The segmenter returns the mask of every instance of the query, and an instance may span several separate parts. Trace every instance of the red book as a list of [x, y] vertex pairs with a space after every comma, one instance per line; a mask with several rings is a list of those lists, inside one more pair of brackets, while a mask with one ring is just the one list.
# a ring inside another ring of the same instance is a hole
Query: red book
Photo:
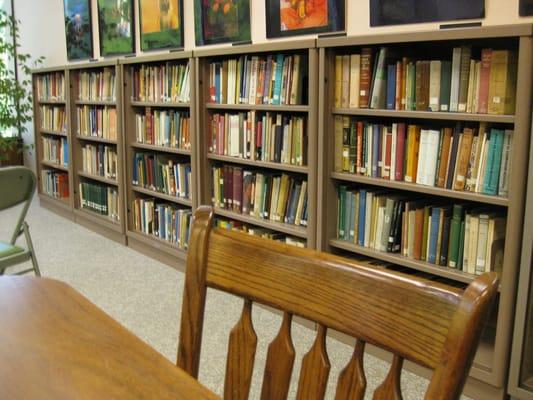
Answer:
[[403, 65], [401, 61], [397, 61], [396, 66], [396, 78], [395, 99], [395, 110], [400, 110], [401, 108], [402, 87], [403, 73]]
[[369, 96], [370, 88], [372, 80], [372, 48], [363, 48], [361, 51], [360, 81], [359, 108], [369, 108]]
[[397, 126], [396, 156], [395, 159], [396, 162], [395, 167], [395, 181], [404, 181], [404, 169], [405, 147], [406, 131], [406, 127], [405, 123], [398, 123]]
[[363, 138], [364, 124], [362, 121], [358, 121], [360, 122], [357, 122], [357, 144], [356, 165], [356, 173], [361, 173], [361, 169], [363, 165], [363, 148], [362, 150]]
[[242, 209], [242, 168], [238, 167], [233, 167], [233, 177], [232, 175], [233, 182], [232, 191], [233, 191], [232, 195], [233, 201], [233, 211], [238, 212], [236, 213], [241, 213]]
[[492, 54], [492, 49], [482, 49], [481, 57], [480, 78], [479, 88], [478, 103], [478, 107], [477, 112], [479, 113], [486, 114], [488, 111], [488, 98], [489, 90], [490, 74]]
[[385, 156], [383, 172], [382, 177], [385, 179], [389, 179], [390, 181], [391, 161], [392, 137], [392, 130], [388, 128], [386, 133], [385, 140]]
[[219, 115], [217, 131], [217, 154], [222, 155], [224, 154], [224, 138], [225, 116], [223, 115]]

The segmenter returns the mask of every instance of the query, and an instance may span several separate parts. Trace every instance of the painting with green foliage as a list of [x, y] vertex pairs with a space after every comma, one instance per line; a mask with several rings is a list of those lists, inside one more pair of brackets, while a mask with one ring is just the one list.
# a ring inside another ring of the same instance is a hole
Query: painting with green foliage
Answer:
[[177, 47], [183, 47], [183, 27], [182, 0], [139, 0], [140, 24], [140, 32], [141, 50], [145, 51], [148, 50]]
[[251, 39], [250, 30], [250, 0], [195, 0], [194, 4], [195, 8], [195, 33], [196, 45], [202, 45], [229, 42], [247, 41]]
[[98, 0], [98, 15], [100, 42], [100, 52], [102, 56], [134, 53], [133, 20], [133, 8], [131, 0]]
[[76, 60], [90, 58], [93, 56], [92, 36], [92, 28], [90, 6], [89, 0], [64, 0], [64, 7], [65, 27], [67, 51], [67, 56], [68, 60]]

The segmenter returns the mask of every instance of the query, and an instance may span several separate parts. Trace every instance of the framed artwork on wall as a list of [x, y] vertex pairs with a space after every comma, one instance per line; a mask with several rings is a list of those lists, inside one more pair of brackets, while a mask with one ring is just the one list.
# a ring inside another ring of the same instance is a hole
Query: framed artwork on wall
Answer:
[[246, 41], [250, 40], [251, 36], [250, 29], [250, 0], [194, 0], [195, 26], [195, 39], [196, 45], [202, 45], [231, 42]]
[[533, 16], [533, 0], [520, 0], [519, 11], [519, 15], [522, 16]]
[[97, 0], [98, 8], [98, 21], [100, 40], [100, 54], [103, 56], [126, 54], [133, 53], [135, 49], [134, 45], [133, 16], [133, 5], [131, 0]]
[[93, 57], [92, 26], [90, 0], [64, 0], [64, 10], [67, 57], [68, 61], [85, 59]]
[[345, 0], [265, 0], [267, 27], [267, 37], [272, 38], [306, 34], [310, 34], [339, 31], [345, 30]]
[[370, 25], [375, 26], [396, 25], [428, 22], [447, 21], [470, 19], [479, 19], [485, 17], [485, 0], [382, 0], [370, 0]]
[[142, 51], [167, 48], [174, 48], [183, 47], [184, 43], [183, 34], [183, 4], [182, 0], [139, 0], [140, 26], [140, 42]]

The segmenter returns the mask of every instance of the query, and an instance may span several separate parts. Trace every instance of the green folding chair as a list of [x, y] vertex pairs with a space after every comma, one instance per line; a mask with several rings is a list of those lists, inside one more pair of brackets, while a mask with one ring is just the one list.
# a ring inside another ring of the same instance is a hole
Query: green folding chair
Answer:
[[[25, 167], [6, 167], [0, 169], [0, 211], [25, 203], [18, 220], [10, 242], [8, 243], [0, 241], [0, 275], [4, 274], [6, 268], [26, 261], [31, 258], [33, 267], [16, 273], [21, 274], [34, 270], [36, 276], [40, 276], [40, 272], [34, 250], [29, 231], [29, 227], [25, 220], [28, 209], [32, 200], [36, 185], [36, 178], [34, 173], [29, 169]], [[28, 249], [25, 249], [15, 244], [17, 240], [24, 233]]]

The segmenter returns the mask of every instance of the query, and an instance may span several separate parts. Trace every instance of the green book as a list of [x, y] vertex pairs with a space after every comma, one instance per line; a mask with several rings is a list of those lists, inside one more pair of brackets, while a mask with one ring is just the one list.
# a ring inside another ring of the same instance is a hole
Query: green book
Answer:
[[456, 269], [461, 270], [463, 269], [463, 254], [464, 250], [465, 232], [465, 221], [463, 220], [462, 219], [460, 227], [459, 244], [457, 260], [457, 264]]
[[345, 239], [353, 243], [354, 235], [354, 216], [355, 198], [355, 194], [351, 191], [346, 191], [346, 203], [347, 209], [345, 213], [346, 220], [345, 225]]
[[493, 142], [494, 144], [492, 158], [489, 153], [490, 162], [488, 171], [489, 175], [485, 177], [484, 186], [484, 193], [492, 195], [497, 195], [498, 191], [500, 171], [503, 148], [504, 134], [503, 130], [496, 129], [492, 129], [491, 138], [494, 138], [495, 140], [491, 140], [491, 146]]
[[429, 226], [430, 207], [426, 206], [425, 208], [424, 206], [423, 228], [422, 243], [421, 256], [421, 260], [426, 261], [427, 261], [427, 245]]
[[356, 173], [356, 164], [357, 146], [357, 142], [356, 121], [351, 119], [350, 123], [350, 127], [349, 148], [349, 173]]
[[345, 231], [345, 227], [346, 193], [346, 186], [343, 185], [339, 186], [338, 205], [338, 233], [337, 237], [340, 239], [344, 239]]
[[440, 111], [449, 111], [450, 107], [451, 80], [452, 69], [452, 65], [451, 61], [441, 61], [441, 70], [440, 93], [440, 102], [439, 100], [440, 107]]
[[458, 264], [460, 247], [461, 225], [463, 221], [463, 211], [464, 207], [460, 204], [455, 204], [453, 207], [453, 213], [451, 222], [450, 227], [450, 232], [448, 252], [448, 266], [452, 268], [456, 268]]

